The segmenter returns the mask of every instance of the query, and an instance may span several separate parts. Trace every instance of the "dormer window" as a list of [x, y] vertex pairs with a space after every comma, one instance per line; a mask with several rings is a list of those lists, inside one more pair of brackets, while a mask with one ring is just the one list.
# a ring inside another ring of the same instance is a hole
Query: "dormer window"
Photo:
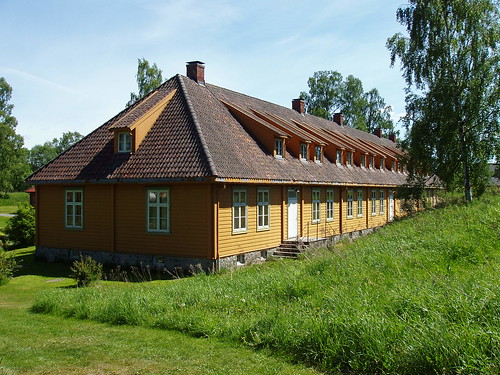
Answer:
[[347, 152], [347, 163], [345, 163], [349, 166], [352, 166], [352, 152]]
[[284, 150], [283, 139], [279, 138], [275, 138], [275, 157], [278, 158], [283, 158], [284, 154]]
[[366, 155], [362, 154], [361, 157], [361, 167], [365, 167], [366, 165]]
[[393, 159], [391, 166], [391, 170], [393, 171], [396, 171], [396, 163]]
[[342, 164], [342, 152], [341, 150], [337, 150], [336, 153], [336, 162], [338, 165]]
[[315, 146], [315, 162], [317, 163], [321, 163], [322, 161], [322, 147], [320, 146]]
[[385, 163], [385, 159], [382, 157], [380, 160], [380, 170], [384, 170]]
[[132, 152], [132, 138], [130, 133], [126, 132], [121, 132], [117, 134], [118, 138], [118, 152], [123, 153]]
[[369, 167], [373, 169], [374, 167], [374, 156], [370, 156], [369, 159]]
[[300, 143], [300, 159], [303, 161], [307, 161], [307, 152], [308, 148], [306, 143]]

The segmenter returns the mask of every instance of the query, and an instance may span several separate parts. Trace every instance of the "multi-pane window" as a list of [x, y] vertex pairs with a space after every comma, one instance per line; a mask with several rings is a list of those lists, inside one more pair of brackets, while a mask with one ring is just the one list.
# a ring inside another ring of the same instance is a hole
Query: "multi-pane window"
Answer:
[[315, 146], [315, 160], [317, 163], [321, 163], [322, 161], [322, 147], [320, 146]]
[[379, 195], [380, 204], [379, 213], [382, 214], [384, 213], [385, 209], [385, 194], [384, 190], [380, 190]]
[[278, 158], [282, 158], [284, 154], [283, 143], [283, 139], [277, 138], [275, 140], [275, 156]]
[[326, 189], [326, 220], [331, 222], [334, 218], [334, 190], [332, 189]]
[[257, 194], [257, 211], [258, 221], [257, 225], [258, 229], [268, 229], [270, 226], [270, 196], [269, 189], [258, 189]]
[[374, 156], [370, 156], [369, 159], [369, 166], [370, 168], [374, 168]]
[[353, 216], [353, 190], [347, 190], [347, 216], [348, 218], [352, 218]]
[[361, 167], [365, 167], [366, 165], [366, 156], [367, 155], [363, 154], [361, 156]]
[[350, 166], [352, 165], [352, 152], [347, 152], [347, 165]]
[[396, 162], [393, 160], [391, 164], [391, 171], [396, 171]]
[[68, 228], [79, 229], [83, 228], [83, 189], [67, 189], [65, 192], [65, 227]]
[[383, 170], [385, 166], [385, 159], [382, 157], [380, 160], [380, 169]]
[[371, 191], [371, 213], [372, 215], [376, 215], [376, 206], [377, 194], [377, 190], [373, 189]]
[[246, 189], [240, 188], [235, 188], [233, 191], [233, 216], [232, 214], [233, 222], [233, 232], [242, 232], [247, 230], [247, 194]]
[[168, 233], [170, 229], [169, 225], [170, 197], [169, 189], [148, 189], [147, 195], [147, 228], [148, 232], [153, 232]]
[[338, 164], [342, 164], [342, 152], [341, 150], [337, 150], [336, 153], [336, 163]]
[[358, 190], [357, 193], [357, 216], [359, 217], [363, 216], [363, 190]]
[[306, 143], [300, 143], [300, 156], [301, 160], [307, 160], [307, 148], [308, 148]]
[[118, 152], [131, 152], [132, 150], [132, 138], [130, 134], [130, 133], [125, 132], [121, 132], [119, 133], [118, 134]]
[[312, 223], [316, 223], [320, 222], [320, 189], [313, 189], [312, 192]]

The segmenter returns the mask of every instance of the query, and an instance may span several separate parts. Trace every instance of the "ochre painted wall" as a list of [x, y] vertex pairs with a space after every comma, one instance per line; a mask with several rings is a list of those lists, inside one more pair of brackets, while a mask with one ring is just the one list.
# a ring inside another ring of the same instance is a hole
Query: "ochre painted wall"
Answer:
[[[150, 185], [136, 184], [99, 185], [95, 184], [72, 186], [84, 189], [84, 224], [81, 230], [65, 229], [64, 222], [65, 186], [55, 185], [37, 185], [39, 218], [38, 223], [38, 245], [42, 246], [115, 252], [169, 256], [214, 258], [212, 223], [211, 190], [210, 184], [193, 184]], [[166, 187], [170, 189], [170, 234], [148, 233], [146, 229], [146, 201], [147, 189], [153, 187]]]
[[[340, 213], [339, 209], [340, 199], [340, 188], [336, 187], [312, 186], [306, 186], [301, 188], [301, 193], [298, 199], [302, 201], [303, 212], [301, 236], [306, 237], [321, 238], [340, 234]], [[313, 189], [319, 189], [320, 193], [320, 221], [313, 223], [312, 212], [312, 195]], [[326, 190], [332, 188], [334, 192], [334, 211], [333, 220], [327, 221], [326, 216], [327, 212], [326, 195]]]
[[[222, 257], [240, 254], [245, 252], [263, 250], [279, 246], [282, 239], [282, 230], [281, 226], [282, 214], [282, 205], [283, 199], [281, 186], [253, 185], [236, 185], [228, 184], [218, 190], [219, 206], [219, 213], [218, 217], [219, 227], [218, 235], [219, 241], [219, 256]], [[247, 192], [247, 229], [245, 232], [233, 233], [232, 212], [232, 198], [233, 188], [245, 188]], [[270, 193], [270, 228], [263, 230], [257, 230], [257, 192], [258, 188], [268, 188]]]

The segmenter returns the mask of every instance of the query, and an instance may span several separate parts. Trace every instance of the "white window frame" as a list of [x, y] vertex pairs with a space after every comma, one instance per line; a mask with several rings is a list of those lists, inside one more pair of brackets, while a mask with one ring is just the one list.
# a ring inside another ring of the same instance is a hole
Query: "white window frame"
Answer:
[[[147, 229], [147, 233], [163, 233], [165, 234], [170, 233], [170, 188], [159, 187], [157, 188], [149, 188], [147, 191], [147, 213], [146, 211]], [[155, 197], [155, 201], [151, 200], [153, 194]], [[162, 201], [164, 197], [166, 201]], [[155, 225], [151, 225], [154, 221]]]
[[275, 157], [278, 158], [283, 158], [284, 156], [284, 143], [283, 139], [279, 138], [275, 138]]
[[[248, 217], [247, 210], [248, 212], [247, 197], [247, 188], [233, 188], [232, 197], [232, 219], [233, 233], [243, 233], [247, 232], [248, 224]], [[236, 200], [235, 198], [237, 194], [238, 198]]]
[[347, 154], [347, 159], [346, 163], [348, 166], [352, 166], [352, 160], [353, 156], [351, 151], [348, 151]]
[[363, 215], [363, 191], [362, 189], [358, 189], [357, 192], [357, 217], [362, 217]]
[[365, 154], [361, 154], [361, 167], [366, 167], [366, 156]]
[[354, 195], [353, 189], [348, 189], [346, 194], [347, 198], [347, 211], [346, 209], [347, 214], [347, 218], [353, 218], [353, 193]]
[[334, 190], [333, 188], [329, 188], [327, 189], [326, 190], [326, 222], [330, 222], [334, 220]]
[[384, 170], [385, 168], [385, 158], [381, 157], [380, 160], [380, 170]]
[[391, 171], [396, 171], [396, 162], [393, 160], [392, 159], [391, 166]]
[[308, 159], [308, 151], [307, 153], [308, 147], [306, 143], [300, 143], [300, 159], [303, 161], [307, 161]]
[[[270, 192], [268, 188], [259, 188], [257, 191], [257, 230], [266, 230], [270, 228]], [[267, 199], [265, 198], [267, 194]]]
[[[72, 229], [83, 229], [84, 219], [84, 200], [83, 189], [65, 189], [65, 228]], [[79, 220], [79, 224], [77, 224], [78, 218]]]
[[321, 190], [319, 189], [312, 189], [312, 223], [320, 223], [321, 219]]
[[371, 213], [372, 215], [376, 215], [377, 213], [376, 207], [377, 197], [377, 191], [376, 189], [372, 189], [371, 192]]
[[342, 151], [337, 149], [336, 154], [336, 164], [341, 165], [342, 163]]
[[380, 203], [379, 210], [379, 214], [382, 215], [385, 213], [385, 192], [382, 188], [379, 192], [379, 205]]
[[132, 150], [132, 137], [130, 133], [126, 132], [120, 132], [117, 134], [118, 140], [118, 152], [123, 153], [131, 152]]
[[321, 163], [322, 161], [322, 147], [320, 146], [315, 146], [315, 162], [317, 163]]

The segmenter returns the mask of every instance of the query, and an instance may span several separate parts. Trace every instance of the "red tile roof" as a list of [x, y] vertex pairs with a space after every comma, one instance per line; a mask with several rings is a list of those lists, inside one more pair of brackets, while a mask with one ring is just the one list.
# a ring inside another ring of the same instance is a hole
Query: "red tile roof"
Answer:
[[[277, 182], [295, 182], [382, 185], [399, 185], [404, 183], [406, 176], [397, 172], [374, 170], [357, 167], [340, 166], [326, 158], [324, 163], [303, 162], [295, 155], [286, 154], [284, 160], [276, 159], [241, 122], [234, 117], [223, 101], [240, 108], [264, 122], [266, 117], [280, 119], [282, 124], [305, 124], [308, 129], [300, 132], [309, 134], [315, 129], [320, 128], [337, 134], [339, 139], [357, 138], [360, 145], [374, 144], [373, 149], [377, 148], [393, 154], [399, 152], [392, 141], [350, 128], [340, 126], [333, 122], [287, 108], [210, 84], [199, 84], [184, 76], [176, 75], [160, 86], [157, 90], [111, 119], [64, 153], [28, 178], [29, 183], [51, 183], [59, 182], [78, 183], [87, 182], [166, 181], [243, 179], [262, 180]], [[112, 129], [128, 127], [170, 93], [177, 90], [135, 152], [131, 154], [115, 154]], [[299, 132], [296, 127], [289, 132]], [[266, 116], [257, 117], [256, 112]]]

